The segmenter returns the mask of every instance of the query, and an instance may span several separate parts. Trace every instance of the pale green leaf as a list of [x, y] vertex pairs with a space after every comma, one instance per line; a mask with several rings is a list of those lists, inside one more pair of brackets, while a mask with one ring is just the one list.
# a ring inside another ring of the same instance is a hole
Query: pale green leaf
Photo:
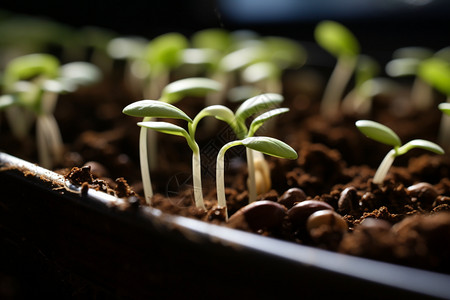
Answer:
[[158, 36], [151, 40], [146, 50], [146, 57], [150, 65], [154, 65], [159, 64], [164, 66], [170, 69], [175, 67], [179, 65], [181, 61], [181, 56], [182, 50], [188, 47], [188, 42], [187, 38], [183, 35], [179, 33], [175, 32], [171, 32]]
[[243, 70], [242, 76], [248, 83], [253, 83], [268, 79], [281, 79], [281, 70], [278, 66], [273, 63], [269, 62], [259, 62], [250, 65]]
[[333, 55], [337, 57], [346, 56], [353, 57], [359, 54], [360, 50], [359, 44], [355, 36], [344, 26], [338, 22], [326, 20], [319, 23], [316, 27], [314, 33], [315, 39], [319, 45], [328, 51]]
[[289, 159], [296, 159], [298, 156], [297, 152], [291, 147], [285, 143], [277, 139], [269, 137], [250, 137], [242, 140], [242, 144], [247, 147], [254, 150], [261, 152], [265, 154], [277, 157]]
[[171, 104], [155, 100], [142, 100], [133, 103], [127, 106], [123, 109], [123, 113], [132, 116], [137, 117], [168, 118], [181, 119], [192, 123], [192, 119], [188, 116], [181, 110]]
[[275, 62], [279, 68], [284, 69], [290, 67], [299, 67], [303, 65], [306, 61], [307, 55], [306, 51], [302, 45], [295, 40], [283, 37], [273, 36], [269, 36], [262, 39], [269, 50], [271, 61]]
[[234, 114], [229, 108], [222, 105], [213, 105], [203, 109], [199, 114], [203, 117], [208, 116], [212, 116], [227, 123], [231, 123], [234, 122], [235, 118]]
[[418, 71], [418, 75], [424, 80], [432, 86], [441, 92], [448, 96], [450, 95], [450, 65], [447, 61], [434, 57], [423, 61], [419, 66]]
[[416, 58], [398, 58], [392, 60], [388, 62], [385, 68], [386, 73], [390, 76], [392, 77], [409, 76], [414, 76], [417, 74], [417, 70], [420, 63], [420, 62], [421, 61]]
[[191, 37], [191, 41], [194, 48], [205, 48], [212, 49], [220, 51], [224, 53], [226, 52], [231, 48], [232, 42], [230, 34], [227, 30], [220, 28], [211, 28], [198, 31]]
[[358, 120], [355, 124], [358, 129], [365, 135], [370, 138], [376, 141], [392, 146], [397, 147], [401, 146], [401, 141], [397, 134], [392, 130], [386, 126], [374, 121], [366, 120]]
[[17, 98], [12, 95], [4, 95], [0, 96], [0, 110], [4, 109], [13, 105], [17, 104]]
[[284, 99], [282, 95], [274, 93], [265, 93], [267, 94], [262, 94], [251, 98], [243, 102], [240, 107], [236, 110], [235, 114], [236, 118], [242, 120], [246, 119], [252, 115], [263, 110], [269, 109], [274, 107], [283, 101]]
[[78, 62], [73, 62], [62, 65], [60, 69], [60, 76], [62, 80], [67, 83], [68, 82], [75, 85], [87, 85], [99, 82], [102, 76], [100, 69], [98, 67], [91, 63], [80, 61], [76, 61]]
[[402, 155], [406, 153], [412, 149], [417, 148], [423, 149], [438, 154], [443, 154], [446, 152], [440, 146], [432, 142], [426, 140], [420, 139], [414, 139], [407, 143], [401, 147], [397, 150], [398, 155]]
[[450, 103], [442, 103], [440, 104], [439, 104], [438, 108], [444, 113], [448, 115], [450, 115]]
[[183, 136], [186, 137], [187, 133], [185, 129], [181, 127], [171, 123], [166, 122], [148, 121], [146, 122], [137, 122], [138, 126], [149, 128], [162, 133], [179, 136]]
[[264, 113], [255, 118], [250, 125], [248, 134], [249, 136], [253, 136], [256, 131], [268, 120], [276, 116], [289, 111], [289, 108], [277, 108]]
[[204, 96], [211, 92], [215, 92], [219, 91], [223, 87], [220, 83], [214, 80], [206, 78], [196, 77], [188, 78], [175, 81], [169, 84], [163, 89], [162, 94], [160, 100], [169, 103], [174, 103], [180, 101], [183, 97], [190, 96]]
[[58, 76], [59, 72], [59, 68], [60, 64], [57, 58], [49, 54], [36, 53], [22, 56], [15, 58], [9, 62], [5, 69], [3, 77], [5, 89], [7, 90], [11, 89], [13, 85], [16, 81], [23, 80], [27, 80], [40, 75], [44, 76], [48, 78], [54, 78]]

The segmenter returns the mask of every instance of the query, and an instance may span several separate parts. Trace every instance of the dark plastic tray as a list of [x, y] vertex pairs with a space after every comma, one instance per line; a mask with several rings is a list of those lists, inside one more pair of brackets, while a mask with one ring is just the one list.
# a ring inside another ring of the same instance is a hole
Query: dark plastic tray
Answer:
[[124, 200], [90, 189], [85, 196], [78, 193], [76, 187], [64, 188], [64, 177], [18, 158], [0, 152], [0, 187], [2, 192], [0, 203], [0, 219], [1, 239], [9, 241], [18, 247], [27, 247], [37, 250], [46, 263], [58, 266], [58, 273], [75, 275], [110, 295], [136, 299], [156, 296], [164, 298], [178, 296], [185, 298], [199, 297], [226, 298], [246, 298], [292, 296], [303, 298], [330, 296], [362, 297], [366, 299], [407, 297], [411, 299], [438, 298], [450, 298], [450, 276], [443, 274], [339, 254], [214, 225], [183, 217], [166, 215], [157, 210], [146, 207], [121, 209]]

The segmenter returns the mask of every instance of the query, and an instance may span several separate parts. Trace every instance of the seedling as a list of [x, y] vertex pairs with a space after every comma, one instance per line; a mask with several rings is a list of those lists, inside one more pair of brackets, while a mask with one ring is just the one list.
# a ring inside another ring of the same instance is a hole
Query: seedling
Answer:
[[[450, 103], [450, 63], [443, 59], [437, 57], [433, 57], [425, 60], [421, 63], [419, 68], [418, 73], [425, 81], [437, 90], [446, 96], [447, 100], [447, 103]], [[442, 115], [441, 121], [438, 140], [441, 145], [446, 149], [450, 149], [450, 116], [446, 115]]]
[[352, 75], [355, 68], [360, 50], [359, 43], [352, 33], [345, 27], [343, 25], [336, 22], [327, 20], [321, 22], [317, 25], [314, 33], [317, 43], [337, 58], [337, 62], [326, 86], [321, 104], [321, 113], [327, 117], [333, 116], [338, 111], [340, 102], [342, 98], [345, 89]]
[[48, 54], [32, 54], [19, 57], [11, 61], [6, 67], [3, 79], [3, 87], [6, 94], [0, 98], [0, 109], [5, 109], [14, 135], [21, 139], [27, 137], [29, 126], [34, 117], [36, 118], [36, 132], [39, 160], [42, 166], [50, 169], [54, 164], [62, 160], [63, 146], [61, 135], [56, 120], [53, 115], [59, 93], [75, 91], [79, 86], [91, 83], [100, 79], [101, 74], [95, 66], [82, 62], [75, 62], [60, 66], [59, 62], [55, 57]]
[[372, 100], [377, 83], [374, 78], [379, 72], [379, 64], [373, 59], [366, 55], [360, 55], [355, 70], [355, 86], [347, 95], [342, 102], [342, 110], [347, 113], [355, 113], [361, 115], [367, 114], [371, 110]]
[[[267, 121], [275, 116], [288, 111], [287, 108], [273, 109], [262, 114], [253, 120], [248, 129], [246, 125], [246, 120], [255, 114], [268, 109], [272, 108], [280, 103], [284, 100], [280, 94], [268, 93], [253, 97], [243, 102], [239, 108], [235, 111], [235, 118], [236, 128], [235, 133], [238, 139], [244, 139], [248, 137], [252, 137], [259, 128]], [[249, 202], [255, 201], [258, 192], [262, 192], [270, 188], [271, 184], [269, 169], [263, 155], [247, 147], [246, 150], [248, 170], [248, 176]], [[255, 167], [257, 165], [261, 180], [259, 184], [257, 185], [256, 180], [257, 172]], [[257, 186], [259, 186], [259, 191], [257, 190]]]
[[221, 88], [220, 84], [215, 81], [205, 78], [189, 78], [173, 82], [165, 87], [159, 100], [144, 100], [138, 101], [127, 106], [123, 109], [123, 113], [135, 117], [142, 117], [139, 147], [141, 173], [146, 203], [150, 204], [153, 193], [151, 182], [148, 155], [148, 127], [158, 131], [183, 136], [185, 137], [193, 152], [194, 196], [198, 207], [204, 207], [201, 191], [200, 160], [198, 146], [195, 142], [194, 134], [188, 138], [177, 128], [171, 128], [172, 131], [166, 131], [157, 125], [162, 122], [152, 122], [152, 118], [163, 118], [182, 119], [190, 123], [194, 122], [186, 114], [171, 104], [177, 102], [187, 96], [201, 96], [211, 92], [217, 91]]
[[269, 155], [282, 158], [291, 159], [295, 159], [299, 156], [296, 151], [288, 145], [281, 141], [274, 138], [261, 136], [259, 137], [249, 137], [242, 140], [233, 141], [226, 144], [219, 151], [216, 164], [216, 186], [218, 202], [218, 206], [225, 209], [225, 216], [228, 218], [225, 194], [224, 177], [224, 159], [226, 151], [232, 147], [242, 145], [249, 149]]
[[378, 168], [373, 179], [373, 183], [378, 184], [382, 184], [386, 176], [389, 169], [394, 161], [395, 158], [406, 153], [410, 150], [416, 148], [420, 148], [439, 154], [444, 154], [444, 150], [438, 145], [429, 141], [421, 139], [415, 139], [410, 141], [403, 145], [399, 137], [393, 130], [386, 126], [376, 122], [368, 120], [360, 120], [356, 122], [356, 126], [363, 134], [372, 139], [387, 145], [393, 146], [393, 149], [388, 152]]
[[182, 62], [182, 51], [188, 47], [188, 40], [181, 33], [171, 32], [156, 37], [150, 41], [144, 53], [144, 60], [148, 65], [149, 74], [147, 78], [148, 81], [144, 91], [144, 97], [148, 99], [157, 99], [161, 91], [169, 82], [170, 71], [179, 66]]
[[430, 108], [433, 103], [433, 98], [432, 89], [429, 83], [426, 82], [420, 75], [418, 71], [422, 62], [427, 59], [433, 56], [433, 52], [429, 49], [420, 47], [406, 47], [396, 50], [393, 54], [393, 59], [386, 66], [386, 73], [392, 77], [406, 77], [404, 76], [414, 77], [414, 81], [411, 90], [411, 99], [414, 107], [420, 110], [424, 110]]

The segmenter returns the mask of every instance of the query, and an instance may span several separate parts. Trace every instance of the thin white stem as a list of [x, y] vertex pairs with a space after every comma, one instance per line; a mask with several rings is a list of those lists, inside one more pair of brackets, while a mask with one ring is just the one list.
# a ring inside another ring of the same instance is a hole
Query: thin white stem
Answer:
[[[148, 205], [152, 204], [151, 203], [151, 199], [153, 195], [153, 191], [151, 182], [150, 173], [148, 162], [148, 154], [147, 143], [148, 131], [146, 127], [141, 127], [140, 133], [139, 146], [140, 162], [141, 174], [144, 192], [145, 200]], [[145, 117], [143, 121], [148, 121]]]
[[382, 184], [390, 168], [393, 163], [396, 156], [396, 149], [391, 149], [384, 158], [377, 170], [373, 179], [373, 183], [376, 184]]
[[49, 148], [48, 137], [46, 133], [46, 128], [45, 121], [40, 117], [38, 117], [36, 121], [36, 135], [39, 160], [39, 164], [43, 167], [49, 169], [51, 169], [52, 165], [52, 162]]
[[[442, 114], [441, 119], [438, 141], [442, 148], [443, 147], [446, 152], [450, 150], [450, 117], [446, 114]], [[450, 95], [447, 99], [447, 103], [450, 103]]]
[[249, 203], [256, 201], [257, 194], [256, 191], [256, 183], [255, 174], [254, 159], [253, 155], [254, 151], [250, 148], [246, 148], [247, 161], [248, 177], [248, 183], [249, 199]]
[[[148, 162], [150, 171], [154, 171], [157, 169], [158, 165], [158, 147], [157, 132], [152, 130], [148, 131], [147, 132], [147, 137], [148, 157]], [[152, 118], [147, 121], [152, 121], [153, 119]]]
[[326, 117], [334, 116], [338, 111], [341, 99], [343, 98], [343, 94], [347, 84], [352, 76], [356, 63], [356, 59], [346, 58], [339, 58], [326, 86], [321, 104], [321, 114]]
[[202, 188], [201, 173], [200, 152], [201, 151], [194, 151], [193, 154], [192, 159], [193, 181], [194, 196], [196, 207], [199, 208], [205, 209], [205, 205], [204, 205]]
[[39, 117], [42, 118], [46, 127], [46, 131], [48, 135], [49, 148], [53, 157], [53, 163], [57, 163], [62, 161], [63, 157], [63, 143], [61, 134], [56, 120], [53, 114], [47, 114]]
[[411, 99], [415, 107], [419, 110], [425, 110], [430, 108], [433, 104], [433, 91], [432, 87], [419, 77], [416, 77], [414, 81], [413, 85], [411, 89]]
[[26, 110], [21, 107], [17, 106], [12, 106], [5, 109], [5, 115], [12, 132], [15, 137], [21, 140], [27, 138], [30, 129], [35, 117], [30, 111]]
[[224, 166], [224, 162], [225, 152], [230, 148], [238, 145], [242, 145], [242, 141], [233, 141], [224, 145], [220, 150], [217, 156], [216, 167], [216, 188], [218, 204], [218, 208], [224, 208], [225, 212], [226, 220], [228, 220], [228, 215], [226, 201], [225, 193]]

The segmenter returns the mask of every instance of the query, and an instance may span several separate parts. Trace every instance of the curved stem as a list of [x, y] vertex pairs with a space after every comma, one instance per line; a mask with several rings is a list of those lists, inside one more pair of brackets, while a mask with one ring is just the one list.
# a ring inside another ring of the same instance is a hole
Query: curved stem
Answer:
[[53, 156], [53, 162], [61, 162], [63, 157], [63, 144], [61, 134], [56, 120], [53, 114], [49, 114], [48, 116], [47, 114], [41, 117], [45, 119], [44, 120], [48, 131], [48, 136], [49, 148]]
[[[153, 191], [151, 182], [149, 166], [148, 159], [148, 150], [147, 146], [148, 138], [148, 131], [146, 127], [141, 127], [140, 133], [139, 144], [140, 166], [141, 170], [141, 174], [144, 192], [145, 202], [150, 205], [151, 203], [151, 199], [153, 195]], [[144, 118], [143, 122], [144, 121], [149, 121], [150, 118]]]
[[257, 194], [256, 191], [256, 187], [255, 170], [254, 163], [253, 150], [249, 148], [246, 148], [247, 161], [248, 177], [248, 183], [249, 199], [249, 203], [256, 201]]
[[395, 149], [391, 149], [384, 158], [377, 170], [373, 179], [373, 183], [378, 184], [379, 184], [383, 183], [388, 171], [393, 163], [396, 156], [397, 156], [397, 152]]
[[219, 208], [224, 208], [225, 212], [226, 220], [228, 220], [227, 206], [226, 203], [224, 177], [224, 162], [225, 152], [230, 148], [238, 145], [242, 145], [242, 141], [233, 141], [226, 144], [221, 148], [218, 154], [216, 164], [216, 187], [218, 204]]
[[[446, 152], [450, 150], [450, 116], [445, 114], [442, 114], [441, 119], [438, 138], [439, 144], [443, 147]], [[447, 103], [450, 103], [450, 95], [447, 99]]]
[[332, 116], [336, 114], [339, 108], [340, 102], [347, 84], [351, 77], [356, 64], [356, 58], [351, 58], [346, 57], [344, 58], [338, 58], [337, 63], [332, 73], [325, 89], [323, 97], [320, 108], [322, 116], [328, 117]]
[[197, 151], [193, 152], [192, 160], [193, 180], [194, 197], [196, 206], [198, 208], [206, 209], [204, 204], [202, 188], [201, 173], [200, 152], [201, 151]]
[[36, 121], [36, 132], [37, 144], [39, 160], [39, 164], [43, 167], [49, 169], [52, 167], [51, 157], [49, 152], [48, 143], [45, 126], [43, 119], [39, 116]]

